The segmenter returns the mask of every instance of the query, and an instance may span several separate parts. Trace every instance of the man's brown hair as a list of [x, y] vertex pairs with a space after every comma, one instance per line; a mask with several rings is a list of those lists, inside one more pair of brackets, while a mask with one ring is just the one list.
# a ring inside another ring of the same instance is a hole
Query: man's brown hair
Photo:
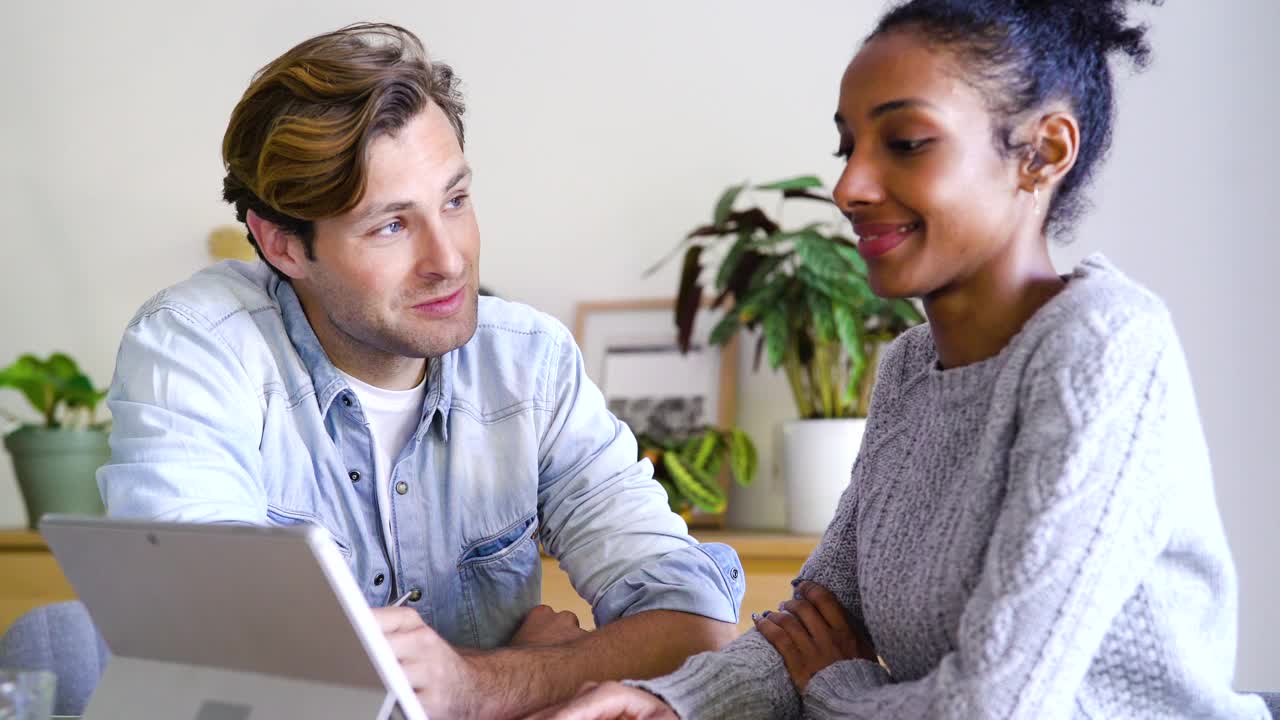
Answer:
[[[432, 102], [445, 113], [462, 146], [464, 105], [456, 76], [447, 64], [431, 62], [416, 35], [396, 25], [363, 23], [305, 40], [258, 71], [231, 116], [221, 147], [224, 166], [223, 199], [235, 206], [237, 218], [244, 223], [249, 210], [302, 239], [308, 257], [314, 259], [314, 220], [346, 213], [360, 203], [366, 186], [367, 147], [376, 137], [399, 130]], [[262, 258], [262, 250], [250, 231], [247, 237]]]

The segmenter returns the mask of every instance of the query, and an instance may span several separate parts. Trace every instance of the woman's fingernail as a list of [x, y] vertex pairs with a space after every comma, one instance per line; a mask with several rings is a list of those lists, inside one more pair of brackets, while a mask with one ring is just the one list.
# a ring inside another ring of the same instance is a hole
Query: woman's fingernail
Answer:
[[763, 617], [767, 618], [768, 616], [772, 614], [772, 611], [765, 611], [762, 616]]
[[759, 613], [753, 612], [751, 615], [753, 622], [757, 623], [760, 621], [761, 617]]

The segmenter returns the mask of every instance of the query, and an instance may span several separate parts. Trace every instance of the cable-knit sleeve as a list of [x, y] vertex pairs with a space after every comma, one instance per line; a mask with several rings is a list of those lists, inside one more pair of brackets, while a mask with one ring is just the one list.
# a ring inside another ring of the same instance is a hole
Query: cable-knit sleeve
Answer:
[[961, 616], [955, 646], [926, 677], [907, 682], [893, 682], [888, 674], [862, 661], [845, 661], [828, 667], [813, 678], [804, 697], [805, 716], [816, 718], [1065, 718], [1073, 712], [1075, 694], [1108, 628], [1156, 560], [1169, 532], [1161, 524], [1161, 498], [1177, 473], [1168, 471], [1181, 447], [1198, 448], [1200, 443], [1177, 437], [1181, 424], [1168, 422], [1165, 400], [1169, 377], [1178, 375], [1165, 351], [1176, 342], [1167, 314], [1148, 312], [1127, 313], [1107, 311], [1070, 321], [1044, 338], [1029, 361], [1018, 399], [1018, 429], [1010, 452], [1009, 485], [986, 551], [982, 575]]
[[[779, 654], [759, 632], [752, 629], [719, 652], [700, 654], [689, 659], [677, 672], [653, 680], [628, 682], [662, 697], [683, 718], [731, 718], [743, 720], [797, 718], [802, 714], [800, 698]], [[842, 495], [831, 523], [795, 581], [811, 580], [829, 588], [862, 621], [855, 561], [858, 475], [866, 455], [876, 451], [884, 427], [891, 425], [893, 392], [902, 378], [909, 346], [930, 341], [926, 328], [918, 329], [926, 334], [916, 332], [893, 343], [883, 356], [869, 414], [870, 418], [852, 473], [852, 481]]]

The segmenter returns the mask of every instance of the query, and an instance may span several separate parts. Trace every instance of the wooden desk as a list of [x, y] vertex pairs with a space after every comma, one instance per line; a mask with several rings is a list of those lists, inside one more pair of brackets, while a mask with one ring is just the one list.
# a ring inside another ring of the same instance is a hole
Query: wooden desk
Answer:
[[0, 530], [0, 632], [7, 628], [18, 616], [30, 609], [42, 605], [76, 598], [74, 592], [42, 538], [35, 532], [24, 530]]
[[[790, 582], [816, 545], [817, 538], [779, 534], [723, 531], [704, 531], [696, 534], [701, 541], [725, 543], [735, 548], [741, 557], [747, 577], [747, 588], [742, 607], [740, 627], [744, 631], [751, 626], [750, 612], [773, 608], [791, 595]], [[39, 534], [24, 530], [0, 530], [0, 634], [23, 612], [37, 606], [76, 598], [75, 594]], [[543, 557], [543, 602], [559, 610], [573, 610], [586, 628], [594, 627], [589, 605], [574, 592], [565, 574], [559, 569], [555, 560]]]

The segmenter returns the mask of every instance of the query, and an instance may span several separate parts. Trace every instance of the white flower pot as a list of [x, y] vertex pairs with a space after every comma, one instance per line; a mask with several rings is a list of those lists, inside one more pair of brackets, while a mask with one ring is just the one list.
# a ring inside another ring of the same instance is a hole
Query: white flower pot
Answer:
[[865, 419], [788, 420], [782, 427], [782, 472], [787, 491], [787, 521], [789, 531], [796, 534], [821, 534], [833, 519], [840, 496], [850, 481], [851, 473], [867, 423]]

